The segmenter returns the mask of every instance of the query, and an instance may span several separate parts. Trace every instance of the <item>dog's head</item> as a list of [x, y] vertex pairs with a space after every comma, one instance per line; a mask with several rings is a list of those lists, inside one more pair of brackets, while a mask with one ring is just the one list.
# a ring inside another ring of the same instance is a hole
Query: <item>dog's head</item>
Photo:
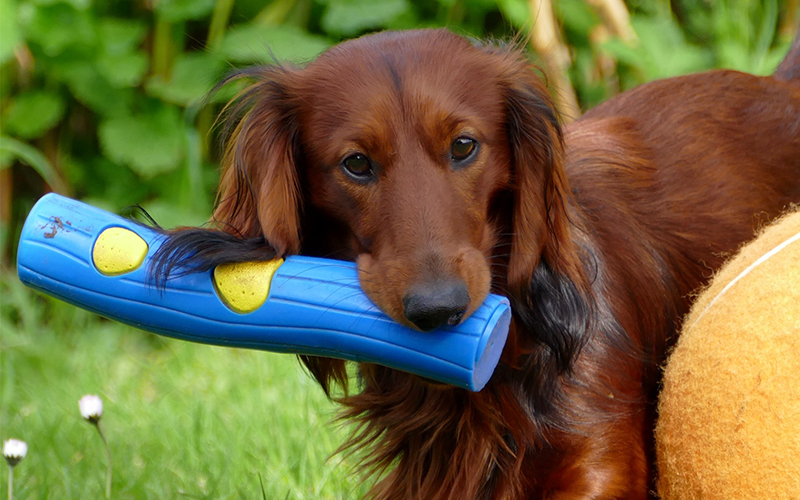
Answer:
[[518, 50], [477, 46], [443, 29], [373, 34], [340, 44], [301, 70], [275, 66], [255, 71], [257, 82], [239, 103], [252, 106], [237, 126], [228, 145], [226, 164], [215, 218], [224, 229], [249, 237], [263, 236], [279, 255], [300, 252], [357, 260], [363, 290], [378, 306], [397, 321], [425, 330], [459, 322], [482, 303], [493, 284], [512, 289], [524, 285], [563, 220], [553, 206], [559, 202], [563, 181], [560, 128], [545, 87]]
[[[228, 106], [224, 168], [214, 217], [217, 231], [187, 229], [173, 233], [159, 251], [154, 275], [163, 279], [177, 265], [207, 269], [224, 262], [263, 259], [297, 253], [357, 261], [362, 289], [381, 309], [398, 322], [423, 330], [459, 323], [479, 306], [491, 290], [511, 297], [516, 322], [525, 323], [526, 336], [547, 346], [561, 369], [567, 369], [580, 339], [562, 317], [569, 304], [581, 302], [575, 283], [581, 282], [582, 268], [570, 241], [566, 208], [569, 191], [562, 163], [563, 150], [560, 126], [544, 83], [519, 48], [476, 44], [443, 29], [374, 34], [339, 44], [302, 69], [276, 65], [245, 70], [234, 76], [249, 76], [257, 81]], [[309, 368], [326, 389], [331, 380], [347, 383], [343, 362], [319, 358], [303, 358]], [[519, 347], [514, 327], [505, 353], [512, 359], [531, 346]]]

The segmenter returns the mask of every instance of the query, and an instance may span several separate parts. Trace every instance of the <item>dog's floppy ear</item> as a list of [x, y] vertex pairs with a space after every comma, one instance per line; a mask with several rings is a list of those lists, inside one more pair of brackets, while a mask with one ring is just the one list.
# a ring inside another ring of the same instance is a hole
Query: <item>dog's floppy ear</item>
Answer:
[[[230, 111], [230, 119], [237, 123], [227, 142], [217, 207], [212, 219], [220, 229], [246, 240], [263, 237], [277, 256], [298, 253], [301, 242], [301, 174], [298, 163], [300, 154], [298, 142], [297, 98], [293, 92], [292, 79], [298, 77], [297, 71], [278, 66], [257, 69], [246, 76], [256, 76], [257, 81], [236, 100]], [[345, 363], [340, 360], [309, 356], [299, 357], [330, 397], [332, 385], [339, 383], [347, 391], [347, 375]]]
[[516, 316], [537, 339], [548, 346], [558, 369], [568, 370], [586, 336], [590, 305], [587, 299], [587, 286], [580, 253], [573, 239], [573, 229], [568, 211], [571, 193], [564, 166], [564, 145], [558, 117], [546, 86], [532, 66], [520, 52], [506, 53], [507, 72], [504, 83], [506, 127], [511, 155], [513, 200], [511, 219], [511, 245], [507, 281]]
[[221, 181], [213, 220], [220, 229], [243, 238], [263, 237], [279, 256], [299, 252], [301, 232], [300, 222], [301, 200], [300, 174], [297, 163], [298, 159], [296, 108], [297, 101], [292, 91], [291, 79], [295, 71], [279, 66], [272, 66], [249, 71], [247, 75], [258, 80], [231, 105], [229, 119], [237, 123], [227, 142]]
[[570, 234], [570, 223], [567, 212], [567, 207], [570, 190], [564, 167], [564, 146], [559, 120], [547, 88], [527, 61], [520, 60], [506, 82], [506, 126], [512, 157], [514, 196], [512, 219], [512, 245], [509, 266], [508, 284], [513, 288], [525, 286], [542, 259], [556, 272], [577, 280], [582, 273]]
[[206, 271], [224, 263], [271, 259], [298, 251], [300, 246], [300, 180], [296, 160], [298, 153], [294, 98], [291, 91], [290, 77], [297, 72], [278, 65], [238, 70], [218, 84], [217, 90], [234, 79], [253, 78], [257, 81], [226, 107], [227, 118], [223, 137], [227, 141], [217, 205], [212, 220], [214, 228], [179, 228], [165, 232], [165, 239], [153, 257], [150, 274], [156, 285], [162, 286], [170, 275]]

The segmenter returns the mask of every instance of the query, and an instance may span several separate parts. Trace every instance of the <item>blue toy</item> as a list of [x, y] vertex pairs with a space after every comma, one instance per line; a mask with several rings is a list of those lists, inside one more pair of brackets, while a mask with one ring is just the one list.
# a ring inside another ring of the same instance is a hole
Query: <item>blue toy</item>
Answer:
[[379, 310], [360, 289], [355, 263], [292, 255], [284, 260], [224, 265], [210, 271], [169, 278], [164, 289], [154, 287], [148, 277], [148, 261], [163, 241], [164, 235], [141, 224], [55, 194], [47, 194], [36, 203], [24, 224], [18, 251], [18, 275], [23, 282], [36, 289], [109, 318], [162, 335], [202, 343], [328, 357], [380, 364], [474, 391], [482, 389], [492, 375], [506, 341], [511, 314], [507, 299], [490, 294], [480, 308], [458, 326], [423, 333], [396, 323]]

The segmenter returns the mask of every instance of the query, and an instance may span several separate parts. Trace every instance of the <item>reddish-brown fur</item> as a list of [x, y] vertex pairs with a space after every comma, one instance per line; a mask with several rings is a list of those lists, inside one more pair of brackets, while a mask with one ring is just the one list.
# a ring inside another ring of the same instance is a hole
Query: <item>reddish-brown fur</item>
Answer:
[[[594, 109], [562, 132], [544, 84], [518, 49], [474, 45], [442, 29], [371, 35], [336, 46], [305, 68], [268, 67], [248, 72], [258, 81], [233, 107], [233, 114], [243, 114], [229, 140], [215, 221], [236, 239], [205, 230], [174, 232], [161, 259], [172, 265], [191, 253], [195, 261], [243, 260], [297, 252], [357, 260], [363, 290], [390, 316], [405, 323], [403, 296], [410, 290], [455, 277], [467, 283], [470, 313], [490, 291], [510, 296], [515, 318], [501, 364], [485, 389], [478, 394], [439, 385], [380, 366], [361, 365], [362, 385], [340, 400], [359, 427], [347, 446], [365, 451], [365, 467], [380, 476], [371, 493], [378, 499], [645, 499], [652, 484], [652, 431], [659, 367], [694, 294], [755, 229], [800, 199], [800, 48], [797, 44], [775, 77], [758, 77], [731, 71], [717, 71], [650, 83], [629, 91]], [[331, 383], [347, 383], [343, 361], [306, 357], [307, 366], [328, 391]], [[340, 168], [344, 157], [362, 152], [375, 162], [375, 179], [356, 183]], [[448, 155], [454, 139], [467, 134], [480, 142], [476, 158], [466, 167], [454, 168]]]

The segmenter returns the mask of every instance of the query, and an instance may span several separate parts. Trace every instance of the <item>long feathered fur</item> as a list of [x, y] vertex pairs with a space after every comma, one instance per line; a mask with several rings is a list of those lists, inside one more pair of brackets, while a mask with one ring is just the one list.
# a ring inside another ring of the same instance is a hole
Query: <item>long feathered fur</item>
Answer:
[[[773, 217], [791, 202], [800, 202], [800, 133], [800, 92], [797, 88], [797, 42], [773, 79], [718, 71], [643, 85], [595, 109], [563, 131], [546, 87], [518, 47], [471, 43], [442, 29], [371, 35], [336, 46], [305, 68], [263, 67], [239, 74], [256, 80], [230, 107], [224, 167], [212, 228], [174, 230], [156, 256], [155, 277], [166, 280], [170, 273], [204, 270], [224, 262], [267, 259], [297, 252], [357, 260], [363, 289], [387, 313], [404, 322], [399, 296], [433, 276], [456, 276], [467, 283], [472, 298], [492, 291], [510, 296], [514, 318], [501, 362], [486, 388], [478, 394], [446, 387], [378, 365], [359, 365], [359, 387], [351, 389], [344, 361], [304, 356], [303, 362], [329, 395], [336, 394], [355, 430], [342, 449], [361, 455], [363, 467], [377, 478], [370, 495], [378, 500], [646, 498], [652, 487], [652, 429], [659, 370], [693, 295], [729, 254], [752, 235], [755, 213]], [[458, 134], [474, 134], [482, 144], [470, 167], [450, 169], [439, 149]], [[342, 172], [341, 159], [355, 150], [370, 156], [376, 172], [375, 183], [355, 183]]]

